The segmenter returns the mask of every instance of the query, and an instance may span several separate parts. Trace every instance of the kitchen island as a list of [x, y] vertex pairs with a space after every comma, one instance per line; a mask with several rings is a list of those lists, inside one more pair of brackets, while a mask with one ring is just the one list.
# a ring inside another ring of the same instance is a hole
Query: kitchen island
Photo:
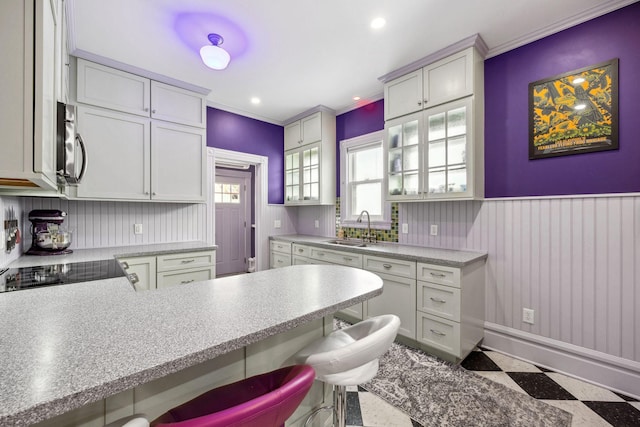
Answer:
[[[150, 291], [136, 292], [125, 277], [0, 294], [0, 309], [4, 321], [0, 323], [2, 368], [0, 372], [0, 392], [4, 398], [0, 410], [0, 425], [29, 425], [93, 403], [104, 404], [106, 415], [98, 424], [138, 411], [132, 390], [235, 353], [233, 364], [240, 375], [249, 376], [264, 367], [267, 354], [271, 365], [282, 365], [295, 348], [327, 330], [327, 317], [336, 311], [382, 293], [382, 280], [372, 273], [347, 267], [307, 265], [235, 276]], [[315, 324], [297, 334], [296, 329]], [[218, 384], [208, 384], [204, 387], [212, 388]], [[223, 363], [220, 372], [228, 368]]]

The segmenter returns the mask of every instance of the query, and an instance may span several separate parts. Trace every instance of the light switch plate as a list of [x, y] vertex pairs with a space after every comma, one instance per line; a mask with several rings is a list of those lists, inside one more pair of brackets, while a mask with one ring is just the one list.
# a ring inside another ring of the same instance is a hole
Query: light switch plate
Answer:
[[134, 234], [138, 235], [143, 234], [143, 225], [141, 224], [134, 224]]
[[523, 315], [522, 322], [530, 324], [534, 324], [535, 315], [535, 311], [532, 309], [527, 308], [523, 308]]
[[409, 230], [408, 229], [408, 223], [402, 223], [402, 233], [404, 234], [408, 234]]
[[281, 228], [281, 220], [277, 219], [275, 220], [274, 221], [274, 228]]
[[314, 222], [314, 225], [316, 229], [319, 228], [319, 220], [316, 219]]
[[436, 224], [431, 224], [430, 229], [430, 235], [435, 236], [439, 235], [438, 234], [438, 225]]

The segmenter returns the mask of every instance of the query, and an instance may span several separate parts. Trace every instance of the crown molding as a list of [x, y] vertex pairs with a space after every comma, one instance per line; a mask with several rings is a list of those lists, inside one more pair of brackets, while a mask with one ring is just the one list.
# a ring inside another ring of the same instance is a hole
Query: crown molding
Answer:
[[285, 124], [281, 121], [266, 117], [250, 112], [223, 104], [212, 101], [207, 99], [206, 105], [209, 107], [224, 111], [238, 115], [253, 119], [272, 124], [280, 126]]
[[285, 126], [319, 111], [327, 112], [332, 115], [336, 115], [336, 111], [332, 109], [323, 105], [319, 105], [317, 106], [302, 112], [284, 121], [284, 126]]
[[427, 56], [410, 63], [402, 67], [384, 75], [378, 78], [381, 82], [386, 83], [390, 81], [426, 66], [446, 57], [470, 47], [475, 47], [482, 58], [484, 58], [488, 52], [488, 48], [486, 44], [479, 34], [474, 34]]

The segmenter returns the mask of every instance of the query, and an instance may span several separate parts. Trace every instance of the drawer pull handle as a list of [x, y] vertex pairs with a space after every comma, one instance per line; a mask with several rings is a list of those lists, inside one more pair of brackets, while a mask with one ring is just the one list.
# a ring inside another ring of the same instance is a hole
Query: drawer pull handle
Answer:
[[321, 252], [318, 252], [317, 255], [320, 256], [325, 256], [325, 253]]
[[437, 330], [433, 329], [430, 329], [431, 332], [436, 335], [441, 336], [446, 336], [446, 334]]
[[135, 284], [139, 282], [139, 278], [137, 274], [135, 273], [133, 273], [128, 276], [128, 277], [131, 284]]
[[121, 263], [123, 268], [123, 269], [128, 270], [130, 268], [128, 263], [125, 261]]
[[351, 261], [354, 259], [350, 257], [344, 257], [342, 258], [346, 261]]
[[430, 272], [430, 275], [434, 277], [437, 277], [442, 278], [446, 277], [446, 275], [442, 273], [438, 273]]
[[194, 279], [190, 279], [192, 280], [186, 280], [179, 282], [182, 284], [186, 284], [190, 283], [194, 281]]
[[191, 263], [195, 261], [195, 259], [191, 259], [187, 260], [183, 260], [182, 259], [181, 264], [186, 264]]
[[431, 300], [438, 303], [446, 303], [446, 301], [442, 299], [431, 297], [430, 298]]
[[304, 251], [304, 249], [300, 248], [298, 250], [299, 253], [303, 253]]
[[392, 267], [392, 265], [388, 264], [383, 264], [383, 267], [386, 269], [391, 269]]
[[282, 262], [283, 264], [283, 261], [279, 259], [278, 261], [277, 259], [277, 263], [281, 264]]

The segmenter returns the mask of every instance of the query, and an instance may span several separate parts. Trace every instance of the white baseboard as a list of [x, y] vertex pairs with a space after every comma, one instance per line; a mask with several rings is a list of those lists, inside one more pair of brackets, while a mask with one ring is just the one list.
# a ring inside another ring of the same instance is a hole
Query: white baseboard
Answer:
[[543, 337], [493, 323], [485, 322], [485, 335], [482, 346], [557, 372], [562, 373], [640, 400], [640, 362], [614, 356], [582, 347]]

